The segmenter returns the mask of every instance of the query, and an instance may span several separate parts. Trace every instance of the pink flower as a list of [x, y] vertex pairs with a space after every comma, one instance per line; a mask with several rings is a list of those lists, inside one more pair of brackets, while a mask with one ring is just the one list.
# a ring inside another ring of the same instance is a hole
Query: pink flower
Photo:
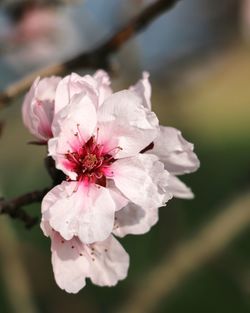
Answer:
[[43, 79], [37, 78], [34, 82], [26, 96], [22, 107], [22, 111], [23, 121], [25, 125], [28, 129], [39, 141], [43, 142], [47, 142], [49, 138], [53, 137], [51, 127], [52, 121], [54, 117], [54, 101], [56, 88], [61, 78], [57, 77], [51, 77], [49, 78], [45, 78]]
[[[65, 173], [65, 180], [47, 193], [42, 202], [42, 221], [41, 226], [45, 235], [51, 238], [52, 261], [54, 273], [57, 284], [68, 292], [77, 292], [85, 286], [85, 279], [90, 278], [94, 284], [111, 286], [126, 277], [129, 263], [128, 255], [112, 235], [122, 237], [128, 234], [144, 234], [158, 221], [158, 209], [174, 196], [181, 198], [193, 198], [192, 191], [176, 176], [195, 171], [199, 166], [199, 161], [193, 150], [193, 145], [184, 139], [179, 131], [171, 127], [160, 126], [157, 117], [151, 110], [151, 87], [148, 73], [143, 73], [142, 79], [129, 89], [114, 93], [110, 87], [110, 80], [106, 72], [98, 71], [92, 76], [88, 75], [82, 77], [74, 73], [64, 78], [54, 87], [50, 100], [54, 110], [46, 109], [50, 106], [42, 105], [43, 110], [34, 109], [38, 92], [39, 80], [35, 82], [26, 98], [23, 110], [26, 126], [35, 134], [41, 136], [41, 130], [46, 129], [47, 137], [43, 136], [44, 141], [48, 139], [49, 154], [55, 161], [56, 168]], [[32, 124], [34, 115], [38, 117], [37, 122]]]
[[113, 236], [109, 236], [105, 241], [95, 243], [88, 245], [81, 242], [78, 237], [74, 237], [68, 241], [61, 237], [59, 233], [51, 229], [47, 221], [43, 219], [41, 225], [42, 228], [45, 235], [51, 237], [51, 242], [52, 262], [55, 279], [59, 287], [70, 293], [76, 293], [86, 285], [86, 278], [90, 278], [93, 283], [100, 286], [113, 286], [117, 284], [118, 280], [124, 279], [127, 275], [129, 264], [129, 256], [121, 245]]
[[[57, 136], [49, 140], [49, 152], [56, 162], [56, 167], [64, 172], [69, 180], [55, 187], [46, 195], [42, 204], [49, 224], [54, 229], [66, 240], [71, 240], [75, 235], [85, 244], [104, 240], [113, 232], [115, 212], [124, 207], [129, 201], [146, 209], [163, 206], [172, 196], [167, 191], [168, 173], [156, 156], [139, 153], [157, 137], [159, 129], [156, 115], [143, 106], [143, 100], [136, 92], [126, 90], [115, 93], [105, 98], [103, 103], [97, 102], [92, 93], [86, 92], [85, 85], [82, 92], [77, 93], [70, 98], [69, 103], [56, 113], [56, 123], [55, 132]], [[55, 199], [50, 205], [47, 201], [51, 196]], [[96, 95], [102, 95], [96, 91]]]
[[82, 242], [87, 244], [97, 241], [105, 240], [112, 232], [118, 236], [123, 236], [127, 234], [141, 234], [146, 232], [158, 221], [158, 208], [166, 203], [173, 196], [183, 198], [192, 198], [193, 194], [190, 189], [175, 176], [194, 171], [199, 167], [199, 162], [193, 150], [193, 145], [189, 143], [182, 137], [180, 132], [174, 128], [158, 126], [158, 121], [151, 109], [151, 86], [148, 79], [148, 73], [143, 73], [143, 78], [135, 85], [126, 90], [113, 94], [109, 86], [110, 82], [106, 73], [99, 71], [99, 78], [88, 76], [81, 77], [75, 74], [68, 76], [59, 83], [56, 94], [56, 101], [57, 112], [53, 124], [55, 137], [49, 141], [49, 153], [55, 159], [57, 168], [63, 171], [68, 177], [68, 182], [63, 182], [60, 186], [56, 186], [46, 197], [55, 196], [54, 204], [49, 207], [46, 214], [51, 226], [67, 240], [76, 235]]

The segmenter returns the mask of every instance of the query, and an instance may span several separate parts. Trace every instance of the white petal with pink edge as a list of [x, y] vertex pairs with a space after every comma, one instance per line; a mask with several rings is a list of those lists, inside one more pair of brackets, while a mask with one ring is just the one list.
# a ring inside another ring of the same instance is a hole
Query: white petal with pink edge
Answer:
[[151, 110], [151, 85], [149, 81], [149, 73], [147, 72], [143, 72], [142, 80], [141, 78], [135, 85], [130, 87], [130, 88], [128, 89], [133, 91], [139, 96], [143, 99], [143, 106], [148, 109]]
[[97, 119], [96, 109], [94, 104], [91, 98], [84, 91], [73, 96], [69, 104], [57, 113], [54, 118], [52, 125], [52, 129], [54, 136], [57, 136], [66, 130], [71, 130], [73, 134], [77, 132], [79, 126], [83, 140], [87, 141], [92, 134], [96, 127]]
[[153, 130], [147, 131], [142, 130], [136, 127], [129, 126], [129, 124], [121, 124], [118, 120], [114, 120], [114, 121], [98, 123], [98, 143], [103, 145], [105, 152], [111, 151], [111, 153], [115, 153], [115, 158], [123, 158], [137, 155], [141, 151], [152, 142], [156, 135], [158, 131], [157, 129]]
[[183, 138], [180, 131], [172, 127], [168, 127], [160, 126], [160, 132], [158, 137], [154, 141], [154, 145], [153, 149], [148, 151], [148, 153], [155, 153], [164, 164], [166, 169], [172, 174], [177, 175], [188, 173], [195, 171], [199, 168], [200, 163], [196, 155], [193, 151], [193, 144], [190, 143]]
[[42, 204], [43, 218], [49, 221], [50, 226], [60, 233], [60, 234], [64, 239], [69, 240], [77, 235], [82, 242], [87, 244], [106, 239], [112, 231], [114, 220], [115, 204], [109, 192], [106, 188], [93, 184], [85, 187], [83, 183], [75, 182], [63, 182], [62, 184], [55, 187], [47, 194], [43, 200]]
[[25, 125], [34, 136], [42, 142], [46, 142], [52, 135], [51, 126], [54, 115], [54, 101], [55, 91], [58, 84], [61, 78], [52, 76], [47, 78], [40, 79], [39, 77], [34, 81], [29, 91], [26, 96], [22, 107], [22, 111], [23, 121]]
[[133, 235], [143, 234], [147, 232], [157, 223], [158, 219], [158, 208], [152, 208], [144, 210], [143, 208], [136, 205], [130, 202], [128, 205], [115, 214], [115, 223], [113, 232], [116, 236], [123, 237], [128, 234], [135, 234]]
[[190, 188], [185, 185], [180, 179], [172, 175], [170, 175], [169, 179], [169, 183], [168, 187], [173, 196], [177, 198], [188, 199], [193, 199], [194, 197], [194, 195]]
[[98, 70], [93, 76], [87, 75], [83, 76], [77, 75], [79, 74], [73, 73], [65, 77], [60, 83], [56, 91], [55, 102], [55, 112], [57, 113], [64, 108], [69, 104], [73, 96], [82, 92], [85, 92], [91, 98], [93, 102], [96, 107], [100, 106], [106, 98], [112, 94], [112, 90], [110, 87], [110, 79], [107, 73], [102, 70]]
[[92, 251], [90, 263], [90, 278], [93, 283], [100, 286], [112, 286], [116, 285], [118, 281], [124, 279], [127, 275], [129, 264], [129, 256], [119, 242], [111, 235], [109, 238], [102, 242], [94, 243], [96, 244], [91, 245]]
[[88, 275], [90, 270], [88, 257], [85, 254], [85, 250], [84, 246], [78, 239], [74, 238], [68, 241], [64, 240], [55, 230], [51, 236], [51, 242], [52, 262], [53, 270], [56, 282], [60, 288], [64, 290], [69, 293], [77, 293], [85, 286], [86, 282], [86, 278]]
[[93, 83], [92, 84], [93, 78], [89, 75], [81, 76], [75, 73], [72, 73], [62, 79], [57, 88], [55, 96], [55, 112], [56, 114], [67, 106], [75, 95], [79, 94], [83, 92], [86, 94], [90, 97], [91, 97], [92, 101], [97, 101], [95, 93], [92, 87]]
[[105, 100], [106, 99], [110, 96], [113, 92], [110, 86], [111, 82], [110, 83], [110, 78], [107, 72], [106, 72], [102, 70], [98, 70], [93, 76], [97, 83], [98, 97], [98, 106], [101, 106]]
[[145, 130], [148, 129], [154, 129], [158, 124], [158, 120], [155, 114], [143, 106], [143, 99], [136, 93], [130, 90], [122, 90], [124, 91], [117, 92], [108, 97], [101, 107], [98, 112], [98, 121], [110, 121], [115, 119], [119, 119], [122, 123], [128, 123], [128, 125], [134, 126]]
[[169, 174], [164, 168], [163, 164], [159, 161], [157, 157], [153, 155], [140, 154], [135, 157], [120, 159], [115, 162], [111, 165], [111, 170], [113, 174], [113, 179], [116, 186], [130, 201], [146, 209], [146, 208], [159, 207], [165, 204], [172, 196], [168, 191], [167, 187]]

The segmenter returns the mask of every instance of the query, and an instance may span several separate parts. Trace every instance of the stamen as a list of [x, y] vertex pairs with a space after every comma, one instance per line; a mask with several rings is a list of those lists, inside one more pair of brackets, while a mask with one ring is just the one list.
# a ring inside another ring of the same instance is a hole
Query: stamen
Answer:
[[[109, 150], [108, 152], [103, 152], [105, 146], [97, 144], [99, 129], [97, 127], [97, 135], [96, 140], [93, 136], [85, 143], [78, 149], [71, 147], [64, 156], [70, 163], [69, 166], [71, 170], [77, 174], [76, 182], [78, 182], [73, 192], [77, 192], [80, 182], [86, 183], [86, 185], [93, 183], [102, 186], [106, 187], [106, 177], [112, 177], [113, 175], [109, 168], [111, 164], [115, 161], [114, 156], [123, 149], [118, 146]], [[75, 135], [79, 140], [80, 133], [79, 124], [77, 124], [78, 130]]]
[[69, 155], [73, 160], [73, 161], [77, 163], [77, 164], [81, 164], [79, 160], [80, 159], [77, 159], [78, 154], [76, 152], [72, 152], [71, 154], [71, 152], [67, 154], [66, 157], [70, 162], [72, 160], [69, 159]]

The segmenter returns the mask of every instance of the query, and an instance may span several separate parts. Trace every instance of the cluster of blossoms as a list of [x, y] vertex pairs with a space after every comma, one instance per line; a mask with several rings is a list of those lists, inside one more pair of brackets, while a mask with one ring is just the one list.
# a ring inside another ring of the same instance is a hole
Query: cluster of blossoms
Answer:
[[101, 70], [92, 75], [80, 76], [74, 73], [63, 78], [53, 77], [35, 80], [24, 101], [23, 108], [23, 119], [26, 126], [39, 142], [48, 144], [48, 155], [54, 159], [56, 168], [64, 173], [65, 179], [48, 192], [42, 202], [42, 214], [41, 227], [45, 235], [51, 238], [52, 262], [56, 283], [68, 292], [75, 293], [85, 286], [86, 278], [90, 278], [94, 284], [111, 286], [126, 277], [129, 264], [129, 256], [114, 236], [122, 237], [128, 234], [144, 234], [158, 221], [158, 209], [174, 196], [180, 198], [193, 198], [192, 191], [176, 176], [195, 171], [199, 166], [199, 162], [193, 150], [193, 145], [185, 140], [179, 131], [173, 128], [160, 126], [157, 117], [151, 110], [151, 87], [146, 72], [138, 83], [127, 90], [112, 92], [109, 76]]

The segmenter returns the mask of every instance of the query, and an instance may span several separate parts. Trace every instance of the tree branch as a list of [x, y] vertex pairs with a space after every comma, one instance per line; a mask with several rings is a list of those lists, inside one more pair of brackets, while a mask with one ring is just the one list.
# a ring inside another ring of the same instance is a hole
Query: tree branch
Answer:
[[7, 89], [0, 94], [0, 108], [5, 106], [14, 98], [28, 89], [37, 76], [42, 76], [61, 75], [67, 72], [71, 72], [78, 68], [90, 68], [94, 69], [99, 68], [110, 70], [111, 67], [109, 58], [111, 54], [115, 53], [122, 45], [144, 28], [160, 15], [171, 8], [171, 7], [180, 0], [158, 0], [151, 5], [145, 8], [139, 15], [134, 18], [109, 39], [98, 47], [88, 52], [82, 53], [74, 58], [63, 63], [54, 65], [40, 70], [33, 73], [6, 88]]
[[26, 227], [30, 228], [35, 225], [38, 221], [38, 217], [33, 217], [26, 213], [22, 208], [23, 206], [38, 202], [40, 202], [48, 191], [49, 191], [49, 189], [45, 189], [41, 191], [34, 191], [10, 200], [0, 199], [0, 214], [6, 214], [12, 217], [20, 220], [24, 222]]

